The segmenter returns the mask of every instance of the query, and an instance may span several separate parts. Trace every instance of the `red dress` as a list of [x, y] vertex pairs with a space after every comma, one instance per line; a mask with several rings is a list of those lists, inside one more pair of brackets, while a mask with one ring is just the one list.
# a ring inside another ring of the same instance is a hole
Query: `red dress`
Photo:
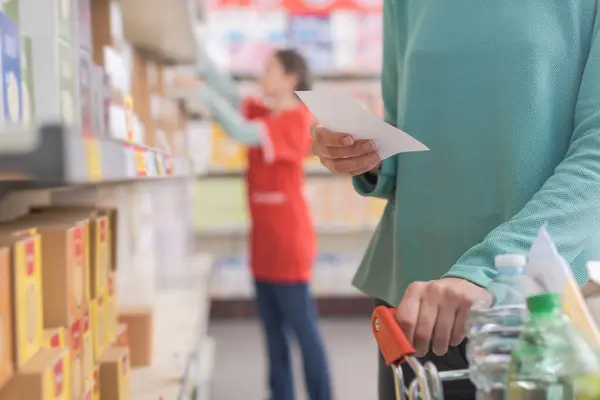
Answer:
[[307, 108], [301, 105], [294, 109], [274, 113], [258, 100], [245, 99], [243, 110], [246, 119], [262, 122], [263, 128], [260, 146], [248, 148], [247, 192], [249, 209], [251, 216], [251, 268], [255, 279], [265, 282], [282, 283], [301, 283], [309, 281], [316, 252], [316, 239], [311, 217], [304, 193], [305, 180], [304, 161], [309, 153], [311, 141], [310, 128], [312, 117]]

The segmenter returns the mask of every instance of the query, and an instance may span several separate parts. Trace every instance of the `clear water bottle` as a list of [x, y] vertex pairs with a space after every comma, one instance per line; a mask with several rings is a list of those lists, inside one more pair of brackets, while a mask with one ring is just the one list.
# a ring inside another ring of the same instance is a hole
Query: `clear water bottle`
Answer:
[[478, 389], [478, 398], [503, 398], [508, 368], [513, 350], [527, 320], [528, 314], [526, 307], [523, 286], [527, 279], [524, 274], [524, 268], [526, 264], [526, 256], [518, 254], [497, 255], [495, 262], [497, 273], [496, 278], [489, 288], [495, 295], [494, 301], [492, 305], [482, 299], [474, 304], [469, 315], [467, 325], [467, 335], [469, 342], [467, 349], [467, 356], [470, 372], [470, 379]]

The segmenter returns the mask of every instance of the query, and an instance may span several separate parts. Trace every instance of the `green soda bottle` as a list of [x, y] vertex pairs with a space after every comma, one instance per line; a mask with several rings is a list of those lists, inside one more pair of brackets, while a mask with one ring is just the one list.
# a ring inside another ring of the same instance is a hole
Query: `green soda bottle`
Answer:
[[600, 354], [572, 324], [563, 312], [561, 296], [554, 293], [545, 293], [527, 298], [527, 304], [531, 317], [513, 351], [508, 373], [506, 400], [600, 400]]

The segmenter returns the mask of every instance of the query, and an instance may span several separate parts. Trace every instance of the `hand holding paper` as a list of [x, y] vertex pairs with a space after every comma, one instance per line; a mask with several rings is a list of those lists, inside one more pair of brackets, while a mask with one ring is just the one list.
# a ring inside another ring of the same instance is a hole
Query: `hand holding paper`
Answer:
[[356, 140], [368, 139], [374, 142], [382, 160], [398, 153], [407, 152], [425, 151], [429, 150], [426, 146], [406, 133], [386, 123], [363, 108], [356, 100], [346, 93], [338, 91], [325, 90], [317, 91], [302, 91], [296, 92], [298, 96], [305, 104], [322, 126], [331, 131], [349, 134]]

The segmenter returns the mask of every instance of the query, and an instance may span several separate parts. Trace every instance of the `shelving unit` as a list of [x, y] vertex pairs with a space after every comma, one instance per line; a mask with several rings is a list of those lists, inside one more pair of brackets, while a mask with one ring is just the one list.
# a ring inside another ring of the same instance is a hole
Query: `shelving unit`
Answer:
[[143, 145], [129, 143], [114, 139], [103, 139], [95, 137], [86, 137], [72, 133], [65, 126], [55, 125], [36, 129], [18, 128], [0, 135], [0, 180], [22, 180], [26, 182], [23, 186], [43, 187], [106, 183], [157, 178], [173, 178], [190, 176], [192, 162], [182, 157], [175, 157]]

